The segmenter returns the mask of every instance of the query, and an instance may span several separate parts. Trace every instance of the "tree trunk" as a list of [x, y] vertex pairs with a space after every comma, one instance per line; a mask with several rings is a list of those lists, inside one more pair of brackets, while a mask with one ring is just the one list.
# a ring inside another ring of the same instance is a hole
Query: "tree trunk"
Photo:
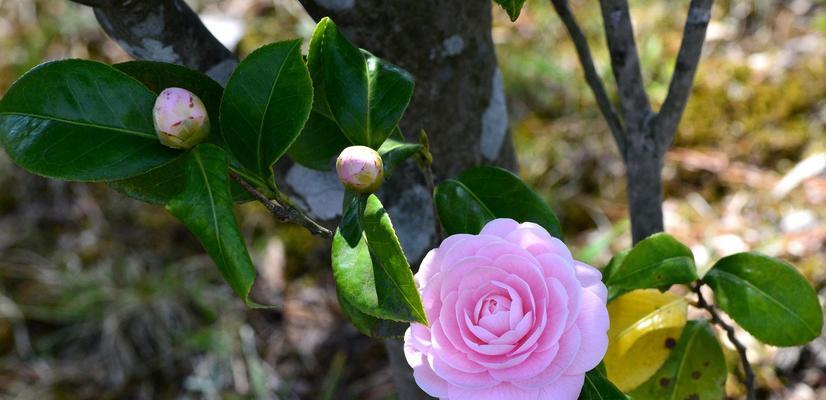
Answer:
[[626, 150], [626, 180], [627, 194], [632, 234], [632, 239], [634, 244], [651, 235], [663, 231], [662, 192], [662, 181], [661, 177], [662, 163], [662, 152], [658, 150], [650, 135], [632, 135], [628, 140]]

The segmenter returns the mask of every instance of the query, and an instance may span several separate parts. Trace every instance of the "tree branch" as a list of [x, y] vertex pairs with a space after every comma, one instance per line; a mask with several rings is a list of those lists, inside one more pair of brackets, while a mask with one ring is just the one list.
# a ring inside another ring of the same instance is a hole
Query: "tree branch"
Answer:
[[107, 1], [105, 0], [69, 0], [76, 3], [92, 7], [100, 7], [106, 5]]
[[755, 376], [750, 363], [748, 360], [745, 346], [737, 339], [733, 327], [722, 321], [714, 306], [709, 304], [705, 299], [701, 291], [701, 287], [702, 283], [698, 283], [692, 290], [697, 294], [698, 299], [697, 306], [707, 311], [711, 316], [711, 322], [724, 329], [730, 341], [735, 347], [737, 351], [744, 369], [745, 377], [744, 383], [747, 390], [747, 400], [754, 400], [756, 397], [754, 380]]
[[129, 54], [137, 59], [167, 62], [182, 65], [205, 73], [224, 85], [238, 61], [233, 54], [216, 39], [205, 27], [196, 13], [182, 0], [71, 0], [77, 3], [95, 7], [95, 14], [102, 28], [112, 38]]
[[259, 202], [265, 206], [270, 213], [283, 222], [290, 222], [304, 227], [311, 233], [327, 239], [333, 237], [331, 232], [308, 217], [299, 210], [289, 205], [283, 205], [271, 200], [261, 193], [251, 185], [242, 177], [234, 171], [230, 171], [229, 174], [232, 180], [239, 184], [243, 189], [249, 193]]
[[644, 132], [644, 126], [653, 113], [644, 86], [628, 4], [626, 0], [600, 0], [601, 9], [606, 37], [613, 71], [618, 89], [618, 95], [626, 129], [631, 135], [635, 132]]
[[579, 60], [583, 68], [585, 78], [594, 95], [599, 108], [609, 127], [621, 154], [625, 157], [625, 151], [626, 141], [624, 129], [608, 96], [604, 87], [603, 83], [596, 70], [588, 43], [587, 39], [579, 26], [568, 5], [567, 0], [550, 0], [553, 6], [566, 28], [574, 43]]
[[707, 28], [710, 19], [713, 0], [691, 0], [684, 29], [683, 37], [666, 98], [654, 122], [660, 147], [664, 149], [670, 146], [689, 97], [700, 58]]

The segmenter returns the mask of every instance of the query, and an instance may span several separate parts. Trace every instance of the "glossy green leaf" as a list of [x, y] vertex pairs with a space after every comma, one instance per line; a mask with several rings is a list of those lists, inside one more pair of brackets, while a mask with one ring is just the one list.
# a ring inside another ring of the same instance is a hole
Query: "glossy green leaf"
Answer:
[[594, 369], [586, 373], [583, 387], [578, 398], [580, 400], [625, 400], [630, 398], [622, 392], [615, 386], [598, 370]]
[[559, 220], [544, 200], [529, 187], [516, 175], [502, 168], [489, 166], [484, 166], [471, 169], [461, 174], [458, 180], [468, 188], [486, 207], [496, 218], [511, 218], [520, 222], [533, 222], [543, 226], [552, 236], [562, 239], [562, 232]]
[[382, 159], [384, 171], [385, 179], [391, 175], [395, 168], [411, 157], [418, 153], [421, 149], [423, 145], [411, 143], [407, 143], [402, 140], [397, 139], [391, 136], [390, 138], [386, 139], [379, 149], [377, 150]]
[[339, 227], [333, 239], [332, 252], [332, 260], [334, 276], [339, 296], [361, 312], [377, 318], [399, 321], [410, 321], [427, 323], [420, 297], [414, 283], [412, 273], [390, 222], [388, 215], [375, 195], [353, 197], [343, 216]]
[[778, 346], [795, 346], [807, 343], [819, 336], [823, 328], [823, 320], [822, 311], [816, 293], [803, 276], [792, 266], [780, 260], [757, 253], [738, 253], [719, 260], [705, 276], [704, 281], [713, 289], [717, 306], [726, 312], [742, 327], [758, 339], [765, 343]]
[[506, 11], [511, 21], [516, 21], [519, 16], [521, 12], [522, 7], [524, 6], [525, 0], [493, 0], [498, 4]]
[[684, 329], [680, 338], [671, 354], [660, 369], [646, 382], [629, 394], [635, 400], [719, 400], [725, 398], [725, 384], [727, 372], [724, 356], [720, 344], [706, 321], [690, 321]]
[[496, 218], [493, 214], [464, 184], [456, 180], [448, 179], [439, 184], [434, 191], [434, 199], [441, 224], [448, 235], [460, 233], [478, 234], [487, 222]]
[[233, 212], [233, 202], [230, 196], [228, 169], [228, 159], [223, 149], [211, 144], [201, 144], [186, 154], [186, 181], [183, 191], [168, 201], [166, 208], [176, 217], [197, 237], [228, 283], [233, 289], [246, 303], [250, 304], [249, 295], [256, 273]]
[[351, 145], [350, 141], [344, 136], [334, 120], [313, 109], [302, 131], [288, 151], [288, 155], [296, 162], [308, 168], [325, 171], [333, 169], [334, 160], [341, 152], [345, 148]]
[[272, 182], [272, 166], [290, 147], [299, 135], [310, 114], [313, 92], [309, 73], [302, 57], [300, 40], [292, 40], [267, 45], [253, 52], [240, 63], [229, 79], [221, 102], [220, 123], [228, 148], [244, 168], [266, 182]]
[[688, 283], [698, 279], [693, 255], [690, 249], [668, 234], [658, 233], [638, 242], [623, 259], [621, 265], [613, 267], [606, 284], [615, 290], [629, 290], [649, 288], [655, 288], [666, 289], [673, 284]]
[[631, 291], [631, 290], [609, 285], [606, 283], [610, 278], [614, 271], [618, 269], [627, 255], [630, 253], [631, 249], [624, 249], [613, 256], [607, 265], [602, 269], [602, 279], [608, 289], [608, 303], [612, 302], [615, 299], [623, 294]]
[[378, 149], [398, 124], [412, 96], [414, 83], [409, 73], [367, 52], [363, 52], [347, 40], [330, 18], [324, 18], [318, 24], [311, 40], [308, 61], [317, 100], [314, 109], [336, 121], [344, 135], [354, 144], [367, 146]]
[[410, 321], [428, 324], [418, 290], [415, 285], [412, 272], [391, 222], [390, 217], [376, 195], [371, 194], [367, 197], [364, 212], [360, 222], [375, 266], [379, 267], [375, 274], [377, 287], [391, 288], [392, 292], [401, 297], [411, 313], [413, 317]]
[[137, 80], [104, 64], [80, 60], [64, 60], [43, 64], [31, 70], [14, 83], [0, 102], [0, 142], [16, 164], [33, 173], [53, 178], [77, 181], [109, 181], [136, 176], [170, 162], [181, 153], [161, 145], [156, 136], [152, 119], [152, 109], [156, 96]]
[[148, 203], [162, 205], [168, 202], [183, 191], [187, 178], [187, 171], [189, 160], [189, 156], [184, 152], [180, 157], [167, 164], [135, 177], [116, 181], [108, 182], [109, 186], [125, 195]]
[[390, 320], [377, 318], [361, 312], [340, 295], [338, 297], [342, 312], [353, 325], [362, 333], [368, 336], [380, 338], [402, 338], [409, 324]]

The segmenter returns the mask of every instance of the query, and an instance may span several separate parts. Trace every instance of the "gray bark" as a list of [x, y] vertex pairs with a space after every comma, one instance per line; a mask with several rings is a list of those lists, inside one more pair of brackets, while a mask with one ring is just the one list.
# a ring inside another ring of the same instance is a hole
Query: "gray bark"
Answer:
[[79, 3], [93, 6], [96, 17], [104, 31], [120, 45], [128, 54], [137, 59], [158, 61], [179, 64], [205, 73], [220, 83], [225, 84], [237, 62], [236, 57], [210, 33], [193, 10], [182, 0], [75, 0]]

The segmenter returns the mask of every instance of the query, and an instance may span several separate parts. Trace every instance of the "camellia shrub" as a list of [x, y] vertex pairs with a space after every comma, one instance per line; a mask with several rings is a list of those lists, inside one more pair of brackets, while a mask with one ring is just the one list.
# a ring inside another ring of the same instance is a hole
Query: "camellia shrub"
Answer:
[[[431, 396], [447, 399], [723, 399], [728, 367], [712, 322], [724, 327], [735, 344], [734, 330], [721, 320], [718, 307], [758, 340], [774, 346], [800, 346], [821, 335], [823, 314], [814, 291], [796, 269], [783, 261], [755, 253], [735, 254], [718, 260], [705, 274], [698, 271], [690, 249], [666, 233], [654, 234], [617, 255], [601, 270], [575, 260], [564, 243], [558, 219], [546, 203], [514, 173], [496, 167], [480, 166], [439, 182], [432, 193], [444, 238], [413, 273], [394, 230], [391, 217], [376, 192], [398, 164], [412, 159], [427, 175], [432, 159], [424, 132], [420, 143], [406, 143], [398, 125], [415, 89], [412, 77], [405, 71], [351, 44], [328, 18], [316, 26], [306, 59], [297, 40], [274, 43], [256, 50], [238, 65], [225, 88], [199, 72], [171, 64], [137, 61], [110, 66], [86, 60], [64, 60], [41, 64], [17, 80], [0, 101], [0, 142], [17, 165], [39, 176], [70, 181], [104, 182], [124, 195], [163, 206], [197, 237], [230, 286], [251, 307], [266, 307], [249, 298], [256, 272], [232, 210], [236, 204], [253, 200], [263, 203], [273, 214], [332, 240], [332, 268], [341, 309], [358, 330], [369, 336], [401, 338], [417, 384]], [[332, 233], [303, 213], [277, 185], [272, 165], [285, 155], [310, 168], [327, 168], [333, 163], [346, 190], [339, 226]], [[687, 320], [689, 305], [707, 310], [709, 319]], [[712, 293], [716, 307], [705, 300]]]

